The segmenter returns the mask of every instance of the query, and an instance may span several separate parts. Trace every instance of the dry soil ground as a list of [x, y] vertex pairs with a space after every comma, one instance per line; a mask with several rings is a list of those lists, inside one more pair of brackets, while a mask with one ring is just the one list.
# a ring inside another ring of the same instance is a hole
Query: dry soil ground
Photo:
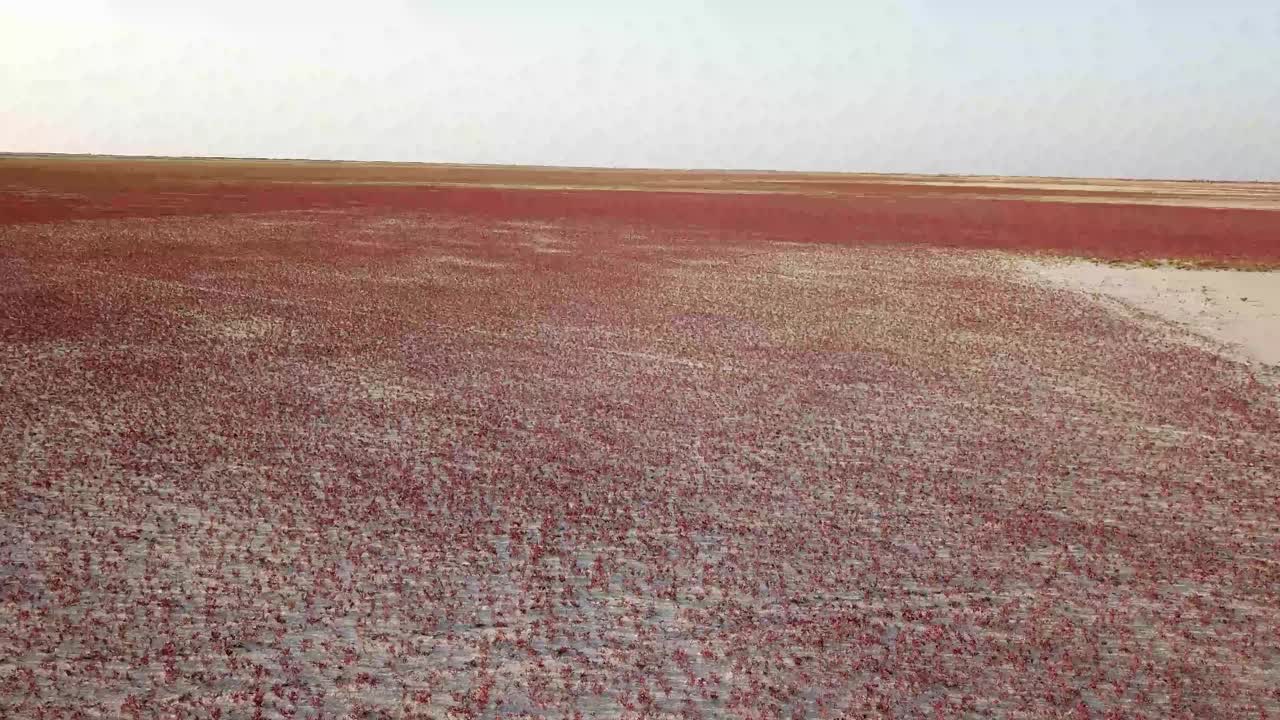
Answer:
[[1169, 266], [1124, 266], [1058, 259], [1053, 261], [1023, 260], [1024, 270], [1051, 283], [1104, 299], [1114, 300], [1124, 307], [1166, 322], [1183, 331], [1182, 336], [1244, 362], [1260, 366], [1266, 375], [1280, 367], [1280, 273], [1198, 269]]

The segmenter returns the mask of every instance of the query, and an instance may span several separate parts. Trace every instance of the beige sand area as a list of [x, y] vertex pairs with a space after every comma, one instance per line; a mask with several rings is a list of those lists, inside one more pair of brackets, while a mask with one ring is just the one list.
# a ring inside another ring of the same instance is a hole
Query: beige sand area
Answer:
[[1088, 294], [1100, 302], [1171, 325], [1183, 339], [1214, 349], [1228, 356], [1272, 371], [1280, 369], [1280, 271], [1255, 272], [1224, 270], [1189, 269], [1170, 266], [1119, 266], [1080, 260], [1035, 259], [1019, 261], [1022, 271], [1037, 282]]

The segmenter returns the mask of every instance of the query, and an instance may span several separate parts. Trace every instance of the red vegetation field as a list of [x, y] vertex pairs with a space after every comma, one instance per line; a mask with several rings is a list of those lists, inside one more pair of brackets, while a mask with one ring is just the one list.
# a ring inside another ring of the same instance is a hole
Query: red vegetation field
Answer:
[[0, 715], [16, 717], [1189, 717], [1271, 717], [1280, 713], [1280, 402], [1252, 371], [1075, 297], [1020, 283], [994, 247], [1109, 256], [1276, 261], [1278, 215], [1255, 211], [952, 199], [260, 184], [120, 188], [101, 179], [9, 191], [0, 208]]
[[[459, 214], [487, 219], [600, 221], [676, 231], [691, 227], [726, 235], [840, 245], [901, 244], [1043, 252], [1119, 260], [1174, 259], [1218, 265], [1280, 266], [1280, 188], [1273, 184], [1098, 181], [1097, 186], [1065, 181], [1040, 181], [1048, 187], [1032, 190], [995, 186], [986, 179], [958, 179], [936, 186], [913, 176], [870, 176], [819, 174], [622, 171], [419, 165], [0, 157], [0, 222], [20, 223], [94, 219], [331, 209]], [[1268, 209], [1225, 209], [1214, 205], [1247, 198]], [[1203, 206], [1151, 205], [1143, 202], [1197, 203]], [[562, 186], [585, 188], [577, 190], [534, 189]]]

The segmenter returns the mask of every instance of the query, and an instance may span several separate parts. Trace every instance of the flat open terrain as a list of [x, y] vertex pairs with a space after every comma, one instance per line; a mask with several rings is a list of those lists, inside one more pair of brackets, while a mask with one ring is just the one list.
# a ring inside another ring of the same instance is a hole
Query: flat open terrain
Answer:
[[[1280, 715], [1280, 401], [1266, 366], [1185, 341], [1173, 330], [1027, 276], [1022, 254], [1268, 267], [1280, 264], [1280, 212], [1115, 201], [1163, 191], [1114, 182], [1084, 200], [1007, 198], [1005, 179], [972, 179], [947, 185], [832, 175], [839, 192], [745, 191], [746, 179], [710, 174], [683, 188], [678, 174], [555, 170], [44, 158], [0, 158], [0, 715], [23, 717], [305, 717], [1267, 717]], [[1215, 206], [1213, 186], [1185, 184], [1167, 192]]]
[[1051, 260], [1023, 260], [1024, 270], [1047, 281], [1049, 285], [1074, 289], [1103, 300], [1115, 301], [1121, 310], [1151, 317], [1182, 331], [1184, 340], [1207, 347], [1244, 362], [1262, 366], [1265, 376], [1280, 379], [1280, 328], [1280, 274], [1273, 272], [1240, 272], [1231, 270], [1172, 267], [1166, 265], [1136, 266], [1094, 263], [1059, 258]]

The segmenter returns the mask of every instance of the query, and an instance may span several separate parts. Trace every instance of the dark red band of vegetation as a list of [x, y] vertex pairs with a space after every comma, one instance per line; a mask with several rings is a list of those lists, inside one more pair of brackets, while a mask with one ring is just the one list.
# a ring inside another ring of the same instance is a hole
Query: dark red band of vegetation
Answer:
[[498, 219], [598, 219], [656, 227], [718, 228], [737, 234], [745, 232], [780, 240], [847, 245], [908, 244], [1057, 253], [1120, 260], [1172, 258], [1229, 264], [1280, 264], [1280, 211], [1188, 207], [1050, 202], [939, 197], [819, 197], [795, 195], [691, 193], [600, 190], [566, 191], [522, 189], [268, 184], [183, 185], [179, 187], [63, 195], [54, 190], [0, 191], [0, 223], [52, 222], [77, 219], [242, 213], [311, 209], [402, 209]]

